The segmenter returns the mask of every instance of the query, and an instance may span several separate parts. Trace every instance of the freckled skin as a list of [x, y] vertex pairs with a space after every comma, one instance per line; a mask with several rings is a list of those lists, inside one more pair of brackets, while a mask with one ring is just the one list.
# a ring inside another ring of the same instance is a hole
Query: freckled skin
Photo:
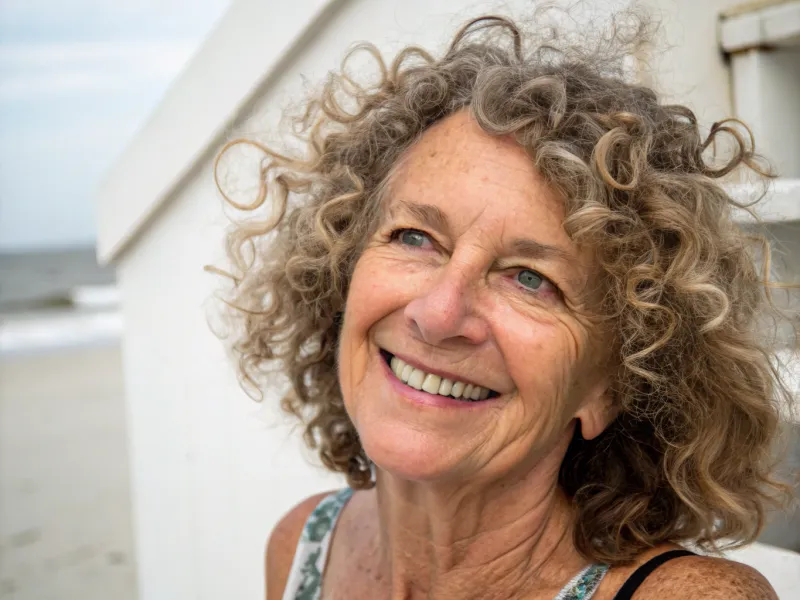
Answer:
[[[411, 151], [392, 183], [386, 218], [357, 263], [350, 287], [339, 353], [341, 383], [346, 406], [369, 456], [382, 468], [409, 479], [496, 478], [523, 463], [543, 456], [570, 436], [579, 411], [599, 415], [596, 420], [604, 422], [606, 374], [597, 369], [598, 357], [587, 353], [589, 331], [568, 307], [578, 290], [566, 282], [587, 278], [587, 262], [563, 231], [563, 202], [542, 180], [523, 151], [511, 140], [489, 137], [464, 113], [436, 126]], [[440, 415], [398, 402], [384, 378], [378, 347], [411, 356], [422, 363], [454, 372], [505, 394], [491, 410]], [[513, 238], [527, 238], [564, 249], [574, 258], [569, 264], [552, 258], [514, 261], [508, 254], [508, 245]], [[433, 205], [447, 215], [450, 231], [431, 231], [392, 207], [394, 199]], [[551, 283], [532, 293], [514, 280], [515, 270], [494, 268], [496, 261], [509, 259], [514, 266], [535, 269], [561, 289], [565, 300]], [[411, 248], [388, 239], [396, 228], [419, 228], [434, 240], [437, 247]]]
[[[608, 376], [602, 336], [586, 324], [582, 291], [592, 274], [591, 261], [574, 246], [562, 228], [563, 202], [539, 176], [525, 152], [511, 140], [487, 136], [464, 111], [433, 126], [407, 154], [390, 186], [384, 220], [357, 263], [351, 280], [338, 353], [340, 382], [345, 406], [376, 469], [376, 488], [355, 493], [340, 517], [329, 552], [322, 597], [328, 599], [551, 599], [587, 562], [572, 545], [574, 519], [571, 504], [557, 486], [558, 473], [576, 423], [588, 439], [600, 434], [614, 416], [607, 396]], [[635, 600], [670, 598], [775, 598], [768, 584], [754, 570], [725, 560], [691, 557], [664, 564], [636, 593]], [[389, 380], [379, 349], [406, 356], [425, 366], [457, 375], [500, 393], [499, 398], [469, 408], [424, 406], [406, 399]], [[299, 505], [280, 522], [278, 541], [270, 543], [267, 556], [268, 600], [280, 598], [296, 542], [315, 501]], [[632, 564], [610, 569], [594, 599], [610, 600], [635, 568], [656, 554], [677, 547], [666, 543], [640, 555]], [[563, 256], [518, 257], [510, 249], [512, 240], [521, 238], [557, 248]], [[407, 204], [428, 205], [446, 218], [447, 226], [433, 227], [408, 211]], [[524, 287], [520, 273], [530, 269], [545, 278], [537, 288]], [[395, 232], [409, 229], [421, 231], [412, 245]]]
[[[556, 488], [558, 470], [577, 421], [586, 437], [598, 435], [612, 418], [606, 394], [607, 374], [600, 366], [606, 357], [589, 351], [592, 333], [575, 310], [581, 285], [591, 275], [589, 261], [571, 242], [561, 226], [564, 216], [563, 202], [543, 181], [524, 152], [511, 140], [487, 136], [465, 112], [434, 126], [407, 155], [390, 186], [384, 220], [358, 260], [351, 281], [338, 354], [341, 387], [345, 404], [365, 449], [377, 468], [377, 492], [357, 493], [343, 515], [341, 551], [333, 549], [326, 594], [350, 584], [360, 577], [340, 562], [349, 555], [370, 566], [372, 586], [363, 579], [363, 597], [415, 597], [432, 594], [435, 598], [511, 597], [531, 588], [553, 595], [585, 562], [571, 545], [568, 503]], [[388, 381], [380, 348], [471, 381], [500, 393], [499, 398], [469, 410], [424, 408], [401, 397]], [[558, 249], [556, 255], [520, 256], [512, 242], [520, 238]], [[448, 223], [434, 226], [403, 208], [409, 203], [433, 206]], [[421, 246], [411, 246], [395, 236], [397, 230], [414, 229], [423, 233]], [[380, 524], [371, 538], [354, 524], [353, 513]], [[525, 269], [535, 272], [539, 286], [525, 287], [517, 276]], [[376, 549], [375, 535], [384, 540]]]

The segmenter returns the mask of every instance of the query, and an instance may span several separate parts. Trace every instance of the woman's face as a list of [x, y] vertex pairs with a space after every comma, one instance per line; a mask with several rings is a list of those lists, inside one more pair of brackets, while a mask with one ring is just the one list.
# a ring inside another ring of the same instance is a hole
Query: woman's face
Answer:
[[386, 195], [383, 220], [357, 263], [351, 281], [339, 347], [339, 374], [345, 405], [369, 457], [384, 470], [414, 481], [492, 478], [532, 466], [550, 453], [563, 453], [578, 418], [585, 438], [596, 436], [608, 423], [607, 378], [596, 340], [592, 340], [580, 306], [592, 267], [573, 244], [562, 229], [563, 203], [541, 178], [525, 153], [513, 140], [486, 135], [465, 111], [434, 125], [406, 155]]

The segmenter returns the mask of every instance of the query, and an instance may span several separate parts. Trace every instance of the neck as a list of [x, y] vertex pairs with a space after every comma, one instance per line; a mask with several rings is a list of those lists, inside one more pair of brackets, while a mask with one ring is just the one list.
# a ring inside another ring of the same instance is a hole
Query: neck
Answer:
[[569, 502], [557, 485], [557, 472], [563, 452], [556, 455], [539, 462], [522, 477], [466, 485], [414, 482], [399, 479], [379, 470], [377, 474], [377, 492], [381, 542], [381, 570], [391, 583], [393, 599], [431, 598], [533, 598], [532, 589], [550, 597], [585, 564], [572, 543], [574, 516]]

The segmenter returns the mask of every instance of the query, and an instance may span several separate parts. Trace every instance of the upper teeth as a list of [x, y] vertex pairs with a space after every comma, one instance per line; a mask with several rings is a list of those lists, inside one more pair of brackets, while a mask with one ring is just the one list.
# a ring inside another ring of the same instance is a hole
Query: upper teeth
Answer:
[[391, 369], [399, 379], [411, 387], [433, 394], [473, 400], [485, 400], [491, 391], [486, 388], [448, 379], [414, 368], [395, 356], [391, 360]]

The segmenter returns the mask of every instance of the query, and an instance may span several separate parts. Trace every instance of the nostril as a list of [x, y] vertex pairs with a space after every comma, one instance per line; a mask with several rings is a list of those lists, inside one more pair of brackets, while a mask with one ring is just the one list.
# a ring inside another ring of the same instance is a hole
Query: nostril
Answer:
[[485, 338], [485, 334], [473, 312], [470, 297], [462, 285], [450, 278], [438, 282], [436, 286], [410, 301], [404, 309], [405, 322], [412, 335], [430, 345], [436, 346], [449, 339], [462, 338], [474, 344], [480, 343]]

